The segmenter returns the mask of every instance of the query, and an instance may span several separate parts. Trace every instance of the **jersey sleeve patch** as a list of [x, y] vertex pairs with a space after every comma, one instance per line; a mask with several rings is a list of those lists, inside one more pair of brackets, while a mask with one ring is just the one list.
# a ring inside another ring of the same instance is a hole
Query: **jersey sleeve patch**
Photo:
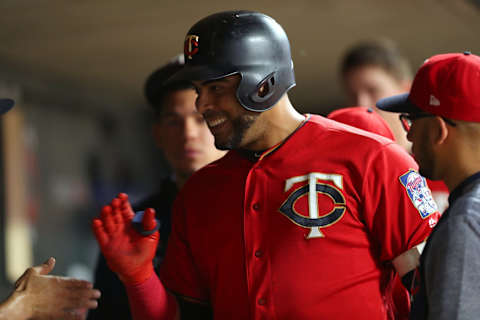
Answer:
[[411, 169], [399, 177], [400, 181], [405, 188], [408, 196], [417, 210], [418, 210], [423, 220], [431, 214], [438, 212], [438, 207], [433, 199], [432, 194], [430, 190], [427, 185], [425, 178], [420, 175], [419, 173], [412, 169]]

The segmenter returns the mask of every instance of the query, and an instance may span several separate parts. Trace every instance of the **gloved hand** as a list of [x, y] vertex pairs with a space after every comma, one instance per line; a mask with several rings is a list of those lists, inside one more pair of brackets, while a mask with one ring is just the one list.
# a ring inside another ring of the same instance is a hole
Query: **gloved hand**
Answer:
[[[132, 221], [134, 214], [126, 194], [120, 193], [110, 204], [102, 208], [100, 218], [93, 219], [93, 231], [100, 246], [100, 248], [111, 270], [115, 272], [124, 284], [132, 285], [141, 283], [148, 279], [154, 272], [153, 261], [159, 238], [159, 231], [147, 236], [143, 236], [133, 229], [131, 221]], [[142, 222], [144, 230], [153, 230], [156, 226], [154, 209], [145, 209], [145, 211]]]
[[36, 320], [47, 320], [56, 319], [77, 320], [84, 319], [87, 309], [97, 308], [97, 300], [100, 296], [100, 292], [94, 289], [91, 283], [87, 281], [64, 277], [46, 275], [51, 272], [55, 265], [55, 258], [50, 258], [44, 264], [27, 269], [23, 275], [16, 281], [14, 290], [7, 300], [0, 305], [0, 319], [17, 320], [31, 319]]

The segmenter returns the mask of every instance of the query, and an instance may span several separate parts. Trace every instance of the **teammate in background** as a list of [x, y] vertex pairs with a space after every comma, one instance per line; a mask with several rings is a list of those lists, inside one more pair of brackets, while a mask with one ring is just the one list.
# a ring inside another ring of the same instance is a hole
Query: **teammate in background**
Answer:
[[[402, 93], [410, 89], [413, 74], [408, 61], [400, 52], [393, 42], [385, 39], [361, 42], [348, 49], [343, 58], [341, 64], [341, 68], [342, 83], [348, 98], [350, 105], [370, 107], [380, 114], [387, 123], [394, 137], [394, 141], [401, 145], [407, 152], [411, 153], [411, 144], [407, 139], [404, 131], [396, 115], [377, 109], [375, 104], [379, 99]], [[428, 180], [428, 184], [431, 189], [435, 200], [441, 213], [448, 205], [448, 190], [445, 184], [441, 181], [436, 181]]]
[[[186, 183], [175, 202], [171, 233], [160, 280], [153, 271], [151, 260], [158, 240], [158, 232], [143, 237], [131, 227], [133, 213], [124, 193], [102, 209], [101, 216], [93, 221], [93, 229], [102, 251], [111, 267], [125, 284], [135, 319], [171, 319], [183, 317], [182, 301], [191, 301], [212, 308], [215, 319], [387, 319], [389, 310], [384, 298], [395, 268], [402, 276], [416, 268], [418, 256], [416, 246], [428, 236], [439, 214], [424, 204], [415, 207], [411, 197], [414, 189], [425, 195], [429, 192], [423, 178], [415, 171], [416, 163], [393, 141], [319, 116], [299, 114], [290, 103], [287, 93], [295, 84], [289, 41], [283, 29], [275, 20], [261, 13], [246, 11], [230, 11], [211, 15], [197, 22], [186, 35], [184, 48], [186, 66], [170, 80], [192, 80], [198, 93], [196, 105], [214, 135], [216, 147], [229, 151], [226, 156], [196, 172]], [[154, 230], [153, 212], [147, 210], [142, 222], [144, 231]]]
[[[27, 269], [23, 275], [16, 281], [14, 290], [6, 300], [0, 303], [0, 320], [24, 320], [31, 319], [42, 320], [57, 319], [76, 320], [83, 319], [85, 314], [85, 310], [97, 307], [97, 300], [100, 296], [100, 292], [94, 289], [91, 283], [87, 281], [64, 277], [47, 275], [53, 270], [55, 263], [55, 258], [49, 258], [46, 262], [40, 265]], [[14, 104], [13, 100], [9, 99], [0, 99], [0, 114], [3, 114], [12, 108]]]
[[[161, 239], [154, 258], [154, 266], [157, 270], [164, 257], [171, 226], [171, 208], [178, 191], [193, 172], [224, 155], [226, 153], [215, 148], [214, 139], [207, 126], [201, 114], [197, 112], [195, 105], [196, 93], [192, 84], [184, 81], [173, 83], [166, 85], [165, 81], [184, 66], [183, 55], [179, 55], [172, 61], [153, 72], [148, 78], [145, 85], [145, 95], [149, 105], [153, 108], [156, 120], [153, 126], [153, 133], [157, 146], [162, 150], [165, 157], [172, 168], [174, 175], [167, 178], [162, 182], [160, 190], [135, 206], [135, 211], [140, 211], [149, 208], [154, 208], [161, 223], [160, 235]], [[132, 319], [124, 286], [118, 278], [108, 267], [104, 257], [100, 255], [95, 274], [95, 287], [103, 292], [97, 309], [90, 311], [88, 320], [101, 319]]]
[[480, 57], [468, 52], [462, 54], [442, 54], [431, 57], [421, 66], [415, 77], [410, 93], [399, 95], [381, 100], [376, 104], [382, 110], [402, 113], [401, 118], [409, 139], [413, 144], [413, 152], [419, 164], [422, 175], [431, 179], [443, 179], [451, 191], [449, 199], [449, 207], [430, 236], [421, 257], [420, 273], [421, 287], [413, 302], [411, 319], [478, 319], [480, 308], [478, 301], [480, 292], [480, 208]]
[[348, 98], [348, 103], [353, 106], [362, 106], [374, 108], [385, 120], [388, 124], [395, 138], [394, 140], [410, 153], [411, 143], [406, 139], [404, 131], [396, 116], [380, 110], [375, 107], [375, 103], [380, 99], [385, 97], [404, 92], [409, 90], [413, 74], [407, 60], [399, 51], [393, 42], [385, 39], [362, 42], [356, 44], [347, 50], [342, 60], [340, 68], [343, 86]]

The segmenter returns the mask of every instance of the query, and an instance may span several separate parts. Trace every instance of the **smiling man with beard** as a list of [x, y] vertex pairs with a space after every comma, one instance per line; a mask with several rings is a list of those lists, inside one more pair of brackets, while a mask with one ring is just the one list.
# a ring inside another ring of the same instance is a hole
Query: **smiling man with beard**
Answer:
[[295, 84], [289, 41], [282, 27], [268, 15], [249, 11], [229, 11], [211, 15], [197, 22], [189, 31], [184, 42], [185, 68], [174, 75], [169, 81], [187, 80], [193, 83], [198, 94], [196, 106], [205, 119], [214, 137], [217, 148], [230, 150], [227, 155], [196, 172], [184, 186], [175, 202], [171, 235], [159, 278], [153, 272], [151, 257], [159, 238], [151, 212], [143, 216], [144, 237], [130, 226], [133, 215], [127, 197], [122, 194], [102, 210], [100, 217], [93, 222], [94, 233], [109, 264], [126, 286], [135, 319], [166, 319], [185, 318], [182, 307], [183, 300], [212, 308], [214, 319], [389, 319], [389, 290], [392, 274], [397, 271], [402, 277], [416, 267], [419, 255], [416, 248], [429, 234], [438, 217], [438, 212], [422, 208], [435, 208], [434, 202], [421, 206], [413, 202], [412, 191], [427, 196], [430, 192], [423, 182], [414, 191], [406, 181], [420, 179], [415, 162], [393, 141], [315, 115], [301, 114], [292, 106], [287, 93]]

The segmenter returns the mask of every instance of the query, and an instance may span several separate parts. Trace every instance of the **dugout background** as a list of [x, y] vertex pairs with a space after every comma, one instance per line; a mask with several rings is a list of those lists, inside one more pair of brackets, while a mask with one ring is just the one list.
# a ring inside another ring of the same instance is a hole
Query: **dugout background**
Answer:
[[182, 50], [184, 36], [189, 27], [200, 18], [217, 11], [231, 9], [252, 9], [271, 15], [284, 27], [291, 41], [298, 86], [291, 91], [291, 100], [300, 111], [324, 114], [333, 109], [345, 106], [345, 100], [339, 86], [338, 63], [343, 51], [357, 41], [382, 36], [394, 40], [416, 69], [426, 57], [439, 53], [468, 50], [480, 54], [480, 19], [479, 0], [421, 0], [415, 1], [369, 0], [357, 1], [351, 0], [241, 1], [225, 0], [221, 1], [109, 0], [1, 0], [0, 5], [0, 95], [16, 98], [17, 108], [1, 120], [2, 134], [0, 168], [10, 168], [1, 172], [2, 186], [0, 196], [0, 299], [8, 292], [12, 281], [30, 264], [38, 264], [53, 254], [58, 260], [54, 273], [90, 279], [98, 250], [89, 228], [90, 220], [111, 197], [121, 191], [128, 191], [134, 199], [154, 189], [160, 177], [168, 173], [165, 163], [150, 137], [150, 113], [143, 99], [142, 87], [147, 74]]

